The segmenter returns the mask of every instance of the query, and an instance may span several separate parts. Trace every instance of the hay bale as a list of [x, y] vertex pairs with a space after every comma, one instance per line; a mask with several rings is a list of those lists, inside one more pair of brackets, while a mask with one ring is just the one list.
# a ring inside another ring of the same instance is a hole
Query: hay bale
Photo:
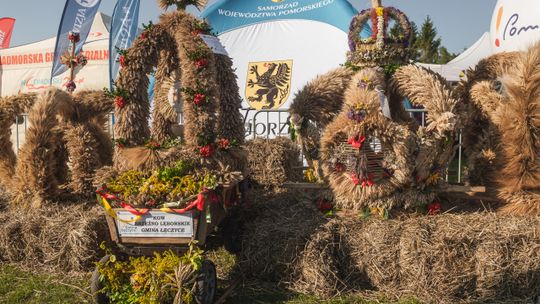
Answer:
[[283, 137], [278, 137], [273, 139], [266, 139], [258, 138], [247, 142], [245, 147], [248, 152], [248, 161], [252, 179], [258, 184], [264, 186], [280, 186], [287, 181], [298, 181], [302, 180], [302, 170], [298, 168], [302, 166], [300, 158], [300, 150], [290, 139]]
[[65, 272], [72, 272], [87, 271], [94, 267], [93, 263], [99, 258], [100, 252], [99, 245], [102, 241], [107, 240], [107, 228], [103, 213], [98, 207], [72, 206], [63, 207], [49, 206], [49, 208], [36, 210], [20, 208], [13, 208], [0, 212], [0, 220], [3, 224], [0, 228], [0, 261], [18, 264], [23, 267], [33, 269], [42, 268]]
[[479, 213], [463, 215], [448, 214], [439, 216], [386, 221], [374, 220], [334, 219], [312, 236], [295, 266], [298, 277], [291, 286], [296, 291], [312, 293], [324, 297], [337, 295], [345, 291], [360, 292], [372, 289], [398, 294], [413, 294], [423, 300], [452, 303], [463, 301], [490, 301], [513, 297], [531, 297], [540, 294], [540, 218], [534, 217], [525, 218], [507, 217], [493, 214]]
[[242, 216], [247, 219], [251, 219], [245, 225], [242, 241], [242, 253], [239, 259], [239, 267], [246, 277], [279, 282], [287, 282], [291, 277], [291, 264], [300, 253], [310, 237], [318, 227], [327, 221], [312, 203], [304, 201], [299, 201], [294, 193], [285, 192], [274, 194], [258, 195], [258, 200], [248, 213]]

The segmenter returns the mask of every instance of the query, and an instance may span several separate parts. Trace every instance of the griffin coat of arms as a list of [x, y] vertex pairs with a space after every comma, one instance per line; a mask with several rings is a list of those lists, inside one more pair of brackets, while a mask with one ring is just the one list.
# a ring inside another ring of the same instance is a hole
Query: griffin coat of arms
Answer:
[[[286, 102], [290, 94], [292, 67], [293, 60], [282, 60], [284, 61], [262, 62], [253, 62], [249, 63], [246, 91], [247, 100], [251, 107], [258, 110], [263, 109], [277, 109]], [[264, 72], [259, 70], [265, 68]]]

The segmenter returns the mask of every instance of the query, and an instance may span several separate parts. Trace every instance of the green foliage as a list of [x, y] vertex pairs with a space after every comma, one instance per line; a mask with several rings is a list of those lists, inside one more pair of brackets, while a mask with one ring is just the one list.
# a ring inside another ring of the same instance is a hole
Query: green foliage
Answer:
[[427, 16], [423, 24], [416, 40], [415, 45], [419, 52], [419, 56], [418, 60], [423, 63], [436, 63], [438, 59], [438, 51], [441, 44], [441, 38], [437, 37], [438, 33], [436, 28], [433, 22], [429, 16]]
[[450, 53], [446, 48], [447, 47], [440, 47], [439, 52], [439, 57], [437, 63], [440, 64], [445, 64], [449, 62], [458, 56], [458, 55], [454, 53]]
[[384, 65], [383, 67], [386, 77], [388, 78], [392, 77], [395, 73], [402, 65], [398, 64], [386, 64], [388, 65]]
[[107, 189], [111, 192], [118, 194], [125, 198], [138, 194], [144, 182], [145, 178], [144, 174], [139, 171], [131, 170], [123, 173], [118, 176], [107, 183]]
[[[111, 303], [147, 304], [154, 303], [167, 303], [172, 302], [178, 292], [178, 284], [175, 271], [181, 264], [186, 265], [191, 265], [192, 269], [196, 270], [200, 269], [203, 259], [202, 250], [192, 243], [188, 252], [181, 257], [169, 251], [162, 254], [157, 253], [152, 257], [130, 257], [128, 261], [120, 261], [115, 259], [111, 259], [104, 263], [97, 263], [97, 268], [100, 274], [100, 280], [104, 287], [103, 291], [109, 298]], [[192, 303], [192, 296], [189, 288], [182, 289], [182, 297], [185, 303]]]
[[196, 270], [200, 270], [202, 265], [203, 260], [203, 250], [200, 249], [196, 244], [196, 242], [191, 242], [193, 243], [190, 243], [188, 252], [183, 256], [179, 259], [184, 264], [188, 265], [188, 264], [192, 266], [192, 268]]
[[112, 90], [108, 89], [109, 88], [104, 88], [103, 91], [105, 95], [106, 96], [110, 98], [120, 97], [124, 98], [128, 98], [129, 97], [129, 93], [125, 89], [119, 88], [115, 85], [117, 84], [115, 83]]
[[218, 180], [215, 175], [207, 173], [193, 173], [194, 166], [192, 162], [181, 160], [174, 164], [149, 173], [145, 173], [133, 170], [127, 171], [112, 179], [107, 184], [107, 188], [109, 192], [117, 195], [126, 201], [135, 200], [141, 196], [146, 202], [152, 201], [158, 204], [185, 199], [198, 194], [205, 189], [215, 189], [218, 185]]
[[146, 31], [151, 30], [154, 26], [153, 22], [151, 21], [150, 20], [148, 24], [144, 24], [143, 22], [142, 26], [143, 24], [144, 31]]
[[[411, 41], [409, 45], [410, 53], [410, 59], [414, 61], [417, 61], [419, 56], [419, 52], [417, 44], [418, 34], [418, 29], [416, 23], [415, 23], [411, 21]], [[396, 40], [397, 40], [404, 35], [403, 30], [397, 21], [390, 30], [389, 33], [391, 39]]]
[[186, 174], [193, 168], [193, 164], [191, 162], [180, 160], [174, 165], [169, 167], [165, 167], [162, 169], [158, 171], [157, 176], [160, 181], [167, 181], [171, 180], [176, 177], [180, 177], [185, 175]]
[[[445, 64], [458, 56], [458, 54], [450, 53], [446, 47], [442, 46], [442, 42], [440, 37], [437, 37], [438, 33], [436, 27], [431, 18], [427, 16], [419, 33], [418, 32], [415, 24], [413, 30], [413, 41], [411, 45], [413, 55], [412, 59], [423, 63], [438, 64]], [[400, 29], [392, 29], [391, 32], [397, 33]]]

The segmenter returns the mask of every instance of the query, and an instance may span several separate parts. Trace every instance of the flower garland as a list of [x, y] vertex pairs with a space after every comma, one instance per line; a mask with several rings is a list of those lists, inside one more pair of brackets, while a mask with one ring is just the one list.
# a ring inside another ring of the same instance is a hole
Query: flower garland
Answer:
[[61, 63], [65, 65], [69, 68], [75, 68], [78, 66], [85, 66], [88, 62], [86, 57], [81, 53], [78, 54], [74, 56], [72, 56], [70, 51], [66, 51], [61, 57]]
[[180, 90], [189, 96], [189, 101], [193, 102], [194, 104], [198, 106], [202, 106], [209, 101], [209, 97], [205, 89], [204, 88], [200, 88], [194, 89], [187, 87], [183, 88], [180, 88], [182, 89]]
[[363, 122], [367, 115], [367, 109], [366, 105], [362, 103], [357, 103], [354, 107], [350, 107], [350, 109], [347, 113], [347, 117], [351, 120], [355, 121], [359, 123]]
[[115, 85], [112, 90], [110, 90], [105, 88], [104, 91], [106, 96], [114, 99], [115, 106], [118, 108], [122, 108], [126, 106], [127, 104], [128, 96], [129, 96], [128, 92], [124, 89], [119, 88]]
[[118, 57], [117, 62], [119, 62], [120, 66], [120, 68], [123, 68], [127, 63], [127, 50], [123, 50], [118, 48], [116, 48], [117, 53], [119, 54], [119, 59]]
[[197, 69], [201, 69], [207, 67], [209, 63], [208, 57], [210, 56], [210, 53], [208, 48], [204, 48], [200, 47], [193, 51], [187, 51], [187, 55], [189, 59], [193, 61]]
[[[392, 7], [378, 7], [364, 10], [356, 16], [351, 21], [348, 39], [350, 51], [348, 57], [348, 66], [382, 65], [407, 61], [409, 57], [409, 53], [408, 49], [412, 35], [412, 30], [408, 18], [400, 11]], [[388, 28], [389, 20], [394, 20], [399, 24], [403, 34], [396, 38], [390, 37], [387, 32]], [[368, 38], [361, 38], [360, 33], [369, 20], [372, 24], [372, 35]]]
[[124, 139], [122, 138], [119, 138], [115, 139], [115, 144], [118, 148], [122, 149], [126, 147], [127, 143], [128, 142]]
[[87, 58], [82, 54], [82, 50], [76, 55], [75, 50], [76, 43], [80, 42], [80, 34], [75, 32], [69, 32], [67, 37], [71, 44], [70, 49], [63, 54], [60, 58], [62, 64], [67, 66], [70, 70], [70, 76], [68, 81], [65, 85], [68, 92], [72, 93], [77, 88], [76, 84], [74, 80], [74, 73], [75, 75], [74, 69], [78, 66], [85, 66], [88, 62]]

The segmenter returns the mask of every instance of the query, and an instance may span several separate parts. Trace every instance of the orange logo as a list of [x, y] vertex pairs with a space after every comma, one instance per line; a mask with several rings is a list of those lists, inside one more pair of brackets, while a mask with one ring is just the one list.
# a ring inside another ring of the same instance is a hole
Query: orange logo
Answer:
[[[498, 13], [496, 23], [496, 32], [498, 35], [504, 11], [503, 6], [501, 6], [498, 11]], [[498, 37], [495, 41], [495, 45], [499, 48], [501, 43], [499, 38]]]

